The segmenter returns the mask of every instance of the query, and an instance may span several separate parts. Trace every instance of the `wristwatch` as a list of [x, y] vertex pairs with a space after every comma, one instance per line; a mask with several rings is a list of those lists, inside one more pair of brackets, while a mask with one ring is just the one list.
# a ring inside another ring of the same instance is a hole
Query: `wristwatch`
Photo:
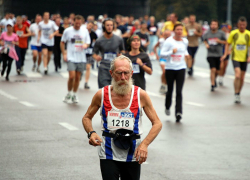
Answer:
[[94, 131], [92, 131], [88, 133], [88, 138], [89, 140], [92, 134], [93, 133], [97, 133]]

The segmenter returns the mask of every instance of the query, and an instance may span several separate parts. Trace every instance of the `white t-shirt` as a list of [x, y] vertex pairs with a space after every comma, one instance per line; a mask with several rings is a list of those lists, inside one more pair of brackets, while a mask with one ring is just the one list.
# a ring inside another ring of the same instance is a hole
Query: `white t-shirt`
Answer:
[[37, 42], [38, 35], [39, 31], [39, 25], [37, 23], [33, 23], [32, 25], [31, 23], [30, 29], [29, 27], [30, 32], [35, 34], [35, 36], [31, 36], [31, 39], [30, 44], [34, 46], [41, 46], [41, 42]]
[[[170, 70], [177, 70], [186, 69], [185, 55], [188, 55], [187, 49], [188, 45], [188, 41], [186, 38], [182, 38], [182, 41], [177, 41], [172, 37], [170, 37], [165, 40], [161, 49], [161, 51], [160, 55], [162, 59], [166, 59], [166, 62], [165, 69]], [[173, 49], [174, 49], [177, 48], [177, 52], [175, 53], [173, 53]]]
[[6, 25], [9, 23], [15, 24], [14, 23], [12, 20], [12, 19], [5, 20], [7, 19], [5, 18], [1, 20], [0, 25], [3, 26], [4, 26], [4, 28], [2, 32], [6, 32], [7, 30]]
[[102, 36], [103, 34], [102, 30], [98, 29], [94, 32], [96, 33], [98, 38]]
[[113, 31], [113, 34], [118, 35], [116, 36], [122, 37], [122, 33], [120, 29], [116, 29], [116, 31]]
[[54, 38], [49, 39], [49, 36], [59, 29], [57, 25], [56, 25], [54, 21], [49, 20], [47, 24], [44, 23], [44, 21], [41, 21], [39, 24], [39, 30], [41, 30], [41, 36], [40, 40], [42, 44], [44, 44], [48, 46], [54, 46]]
[[76, 63], [86, 62], [86, 50], [82, 48], [83, 44], [90, 44], [91, 42], [91, 41], [88, 30], [85, 28], [80, 28], [79, 30], [75, 30], [74, 27], [70, 27], [66, 29], [63, 34], [62, 37], [61, 41], [67, 43], [67, 57], [68, 61]]
[[86, 24], [82, 24], [81, 27], [82, 28], [87, 28]]

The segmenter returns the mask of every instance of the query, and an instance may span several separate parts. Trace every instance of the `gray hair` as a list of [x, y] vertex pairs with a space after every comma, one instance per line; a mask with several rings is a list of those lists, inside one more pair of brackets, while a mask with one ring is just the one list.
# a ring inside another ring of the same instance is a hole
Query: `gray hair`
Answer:
[[118, 60], [127, 60], [128, 61], [130, 66], [130, 68], [131, 72], [133, 68], [132, 63], [132, 61], [127, 57], [123, 55], [121, 55], [117, 57], [111, 61], [110, 70], [113, 71], [115, 70], [115, 62]]

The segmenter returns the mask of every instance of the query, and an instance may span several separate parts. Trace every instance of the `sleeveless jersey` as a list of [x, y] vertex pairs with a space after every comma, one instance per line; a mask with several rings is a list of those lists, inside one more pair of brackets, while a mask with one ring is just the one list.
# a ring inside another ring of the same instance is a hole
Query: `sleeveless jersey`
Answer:
[[[113, 105], [111, 97], [111, 87], [110, 85], [102, 88], [102, 95], [101, 108], [100, 112], [102, 119], [102, 131], [109, 133], [115, 133], [116, 130], [109, 130], [108, 125], [108, 113], [109, 111], [121, 113], [119, 112], [126, 112], [133, 113], [134, 117], [134, 123], [133, 132], [138, 135], [142, 135], [142, 122], [141, 120], [142, 112], [140, 104], [140, 88], [136, 86], [132, 86], [132, 91], [130, 101], [128, 107], [124, 109], [118, 109]], [[128, 162], [137, 161], [134, 157], [134, 153], [136, 148], [138, 147], [142, 140], [138, 139], [133, 140], [133, 144], [132, 147], [127, 150], [119, 149], [121, 148], [116, 147], [113, 141], [113, 138], [103, 136], [102, 138], [103, 142], [99, 148], [99, 155], [100, 159], [106, 159], [119, 161]]]

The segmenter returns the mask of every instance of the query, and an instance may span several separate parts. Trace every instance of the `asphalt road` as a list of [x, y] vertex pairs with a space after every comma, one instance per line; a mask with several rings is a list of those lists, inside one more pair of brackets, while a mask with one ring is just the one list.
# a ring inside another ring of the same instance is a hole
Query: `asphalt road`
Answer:
[[[194, 77], [186, 77], [183, 93], [183, 121], [179, 124], [175, 124], [174, 109], [174, 103], [171, 109], [171, 116], [165, 116], [164, 111], [164, 95], [159, 94], [161, 70], [157, 61], [153, 61], [153, 75], [147, 77], [147, 91], [163, 124], [163, 129], [157, 138], [149, 147], [148, 161], [142, 165], [141, 180], [148, 180], [228, 180], [250, 180], [250, 174], [250, 145], [249, 141], [250, 133], [249, 111], [250, 107], [250, 73], [248, 72], [241, 96], [242, 104], [234, 104], [233, 79], [233, 69], [230, 61], [223, 87], [218, 87], [215, 92], [210, 92], [209, 70], [206, 60], [206, 50], [202, 44], [196, 58]], [[54, 72], [54, 66], [51, 60], [48, 76], [32, 72], [31, 52], [28, 51], [23, 75], [17, 77], [14, 64], [9, 82], [5, 82], [3, 76], [0, 81], [0, 179], [23, 179], [27, 180], [42, 179], [67, 179], [101, 180], [97, 148], [89, 146], [87, 136], [82, 126], [81, 120], [87, 109], [93, 96], [98, 89], [96, 76], [98, 71], [93, 70], [90, 79], [91, 90], [84, 90], [82, 80], [78, 95], [80, 100], [79, 104], [66, 104], [61, 101], [67, 92], [67, 72], [65, 63], [60, 73]], [[151, 126], [150, 122], [144, 114], [143, 119], [144, 138], [149, 131]], [[92, 119], [94, 128], [100, 135], [100, 118], [99, 113]]]

